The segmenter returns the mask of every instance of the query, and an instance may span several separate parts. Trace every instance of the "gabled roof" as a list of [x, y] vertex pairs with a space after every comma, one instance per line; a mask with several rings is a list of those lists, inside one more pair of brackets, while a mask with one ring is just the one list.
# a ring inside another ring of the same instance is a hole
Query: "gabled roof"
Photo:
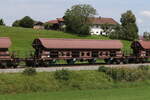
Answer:
[[64, 21], [64, 19], [62, 18], [57, 18], [58, 21]]
[[64, 19], [62, 18], [56, 18], [56, 20], [51, 20], [47, 22], [53, 24], [58, 24], [60, 22], [64, 22]]
[[0, 37], [0, 48], [9, 48], [11, 46], [11, 42], [10, 38], [6, 37]]
[[38, 38], [40, 39], [35, 39], [41, 42], [40, 43], [44, 48], [51, 49], [121, 49], [123, 46], [121, 41], [117, 40], [97, 40], [81, 39], [56, 39], [42, 38]]
[[[89, 22], [90, 20], [92, 24], [111, 24], [115, 25], [118, 24], [113, 18], [109, 18], [97, 17], [92, 17], [94, 18], [89, 18]], [[63, 22], [65, 20], [62, 18], [58, 18], [55, 20], [51, 20], [47, 22], [49, 23], [56, 24], [60, 22]]]
[[145, 49], [150, 49], [150, 41], [138, 41], [141, 46]]
[[89, 22], [90, 20], [92, 24], [110, 24], [114, 25], [118, 24], [114, 19], [110, 18], [96, 17], [98, 18], [89, 18]]
[[59, 23], [58, 22], [58, 20], [51, 20], [49, 21], [48, 22], [48, 23], [55, 24]]

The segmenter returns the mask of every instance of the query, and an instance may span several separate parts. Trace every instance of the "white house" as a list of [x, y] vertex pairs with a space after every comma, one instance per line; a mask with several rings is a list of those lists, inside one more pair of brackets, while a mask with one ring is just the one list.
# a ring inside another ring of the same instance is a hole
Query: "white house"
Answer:
[[[108, 29], [112, 29], [111, 26], [112, 25], [117, 25], [118, 24], [114, 19], [110, 18], [95, 17], [93, 18], [89, 18], [89, 20], [92, 24], [90, 31], [91, 35], [106, 35], [107, 33], [107, 32], [103, 30], [102, 26], [107, 24], [108, 25], [109, 25]], [[63, 26], [64, 24], [65, 26], [64, 19], [63, 18], [58, 18], [55, 20], [51, 20], [47, 22], [50, 23], [54, 26], [56, 26], [53, 28], [57, 30], [58, 29], [61, 29], [59, 28]], [[112, 31], [114, 30], [110, 30], [108, 31]]]
[[35, 22], [34, 26], [33, 24], [33, 29], [44, 29], [44, 23], [43, 23], [39, 21], [37, 22]]
[[91, 35], [107, 35], [107, 33], [103, 30], [102, 26], [107, 24], [108, 26], [109, 24], [108, 29], [111, 29], [108, 31], [114, 31], [111, 27], [111, 26], [119, 24], [115, 21], [115, 20], [111, 18], [106, 18], [98, 17], [96, 18], [90, 18], [90, 20], [92, 24], [91, 29], [90, 28], [91, 32], [90, 30]]

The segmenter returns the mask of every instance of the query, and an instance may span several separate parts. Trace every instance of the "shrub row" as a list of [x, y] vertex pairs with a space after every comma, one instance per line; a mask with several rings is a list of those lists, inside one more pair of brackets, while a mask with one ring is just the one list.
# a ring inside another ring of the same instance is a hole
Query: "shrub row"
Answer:
[[113, 80], [118, 81], [124, 81], [131, 82], [136, 81], [145, 80], [149, 78], [150, 74], [148, 70], [148, 66], [140, 66], [137, 68], [124, 68], [126, 67], [122, 68], [124, 67], [117, 68], [113, 68], [101, 66], [102, 67], [99, 67], [98, 71], [101, 72], [103, 72], [111, 77]]

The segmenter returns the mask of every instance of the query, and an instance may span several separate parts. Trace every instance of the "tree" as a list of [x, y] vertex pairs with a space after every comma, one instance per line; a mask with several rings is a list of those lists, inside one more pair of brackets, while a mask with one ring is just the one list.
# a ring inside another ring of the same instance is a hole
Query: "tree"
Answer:
[[137, 39], [138, 39], [139, 35], [138, 37], [138, 28], [136, 24], [136, 18], [134, 14], [133, 15], [132, 11], [128, 10], [128, 11], [122, 14], [121, 17], [120, 21], [121, 21], [122, 28], [123, 32], [122, 35], [122, 39], [128, 40], [132, 40], [130, 41]]
[[13, 22], [12, 26], [15, 27], [19, 27], [20, 25], [20, 20], [15, 20], [17, 21]]
[[143, 34], [143, 38], [146, 40], [150, 40], [150, 32], [144, 32]]
[[22, 27], [27, 28], [32, 28], [34, 24], [34, 20], [28, 16], [26, 16], [20, 20], [20, 24], [18, 24]]
[[64, 20], [65, 20], [66, 27], [66, 31], [67, 31], [81, 35], [86, 35], [90, 34], [90, 21], [88, 20], [90, 17], [94, 17], [95, 14], [96, 16], [96, 9], [94, 9], [91, 5], [81, 4], [79, 5], [75, 5], [73, 6], [65, 12]]
[[52, 28], [53, 25], [50, 23], [46, 22], [45, 24], [44, 22], [44, 28], [48, 30]]
[[109, 37], [112, 39], [123, 39], [122, 32], [123, 34], [123, 29], [121, 25], [117, 24], [119, 25], [114, 26], [114, 31], [110, 33], [112, 34], [109, 34]]
[[6, 26], [5, 25], [3, 19], [0, 19], [0, 25]]

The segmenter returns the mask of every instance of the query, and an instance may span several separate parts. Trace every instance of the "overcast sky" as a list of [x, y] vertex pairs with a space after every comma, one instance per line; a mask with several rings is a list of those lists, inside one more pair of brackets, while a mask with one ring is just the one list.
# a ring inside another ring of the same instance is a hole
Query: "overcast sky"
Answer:
[[150, 0], [1, 0], [0, 3], [0, 18], [3, 18], [5, 22], [7, 25], [11, 25], [12, 23], [12, 22], [25, 16], [29, 16], [36, 20], [43, 21], [43, 22], [63, 16], [65, 11], [73, 5], [78, 4], [89, 4], [96, 8], [98, 13], [98, 16], [106, 17], [110, 17], [115, 19], [116, 21], [120, 22], [120, 15], [128, 10], [132, 10], [135, 15], [136, 15], [137, 19], [137, 23], [139, 27], [140, 33], [140, 34], [145, 31], [149, 31], [150, 33]]

